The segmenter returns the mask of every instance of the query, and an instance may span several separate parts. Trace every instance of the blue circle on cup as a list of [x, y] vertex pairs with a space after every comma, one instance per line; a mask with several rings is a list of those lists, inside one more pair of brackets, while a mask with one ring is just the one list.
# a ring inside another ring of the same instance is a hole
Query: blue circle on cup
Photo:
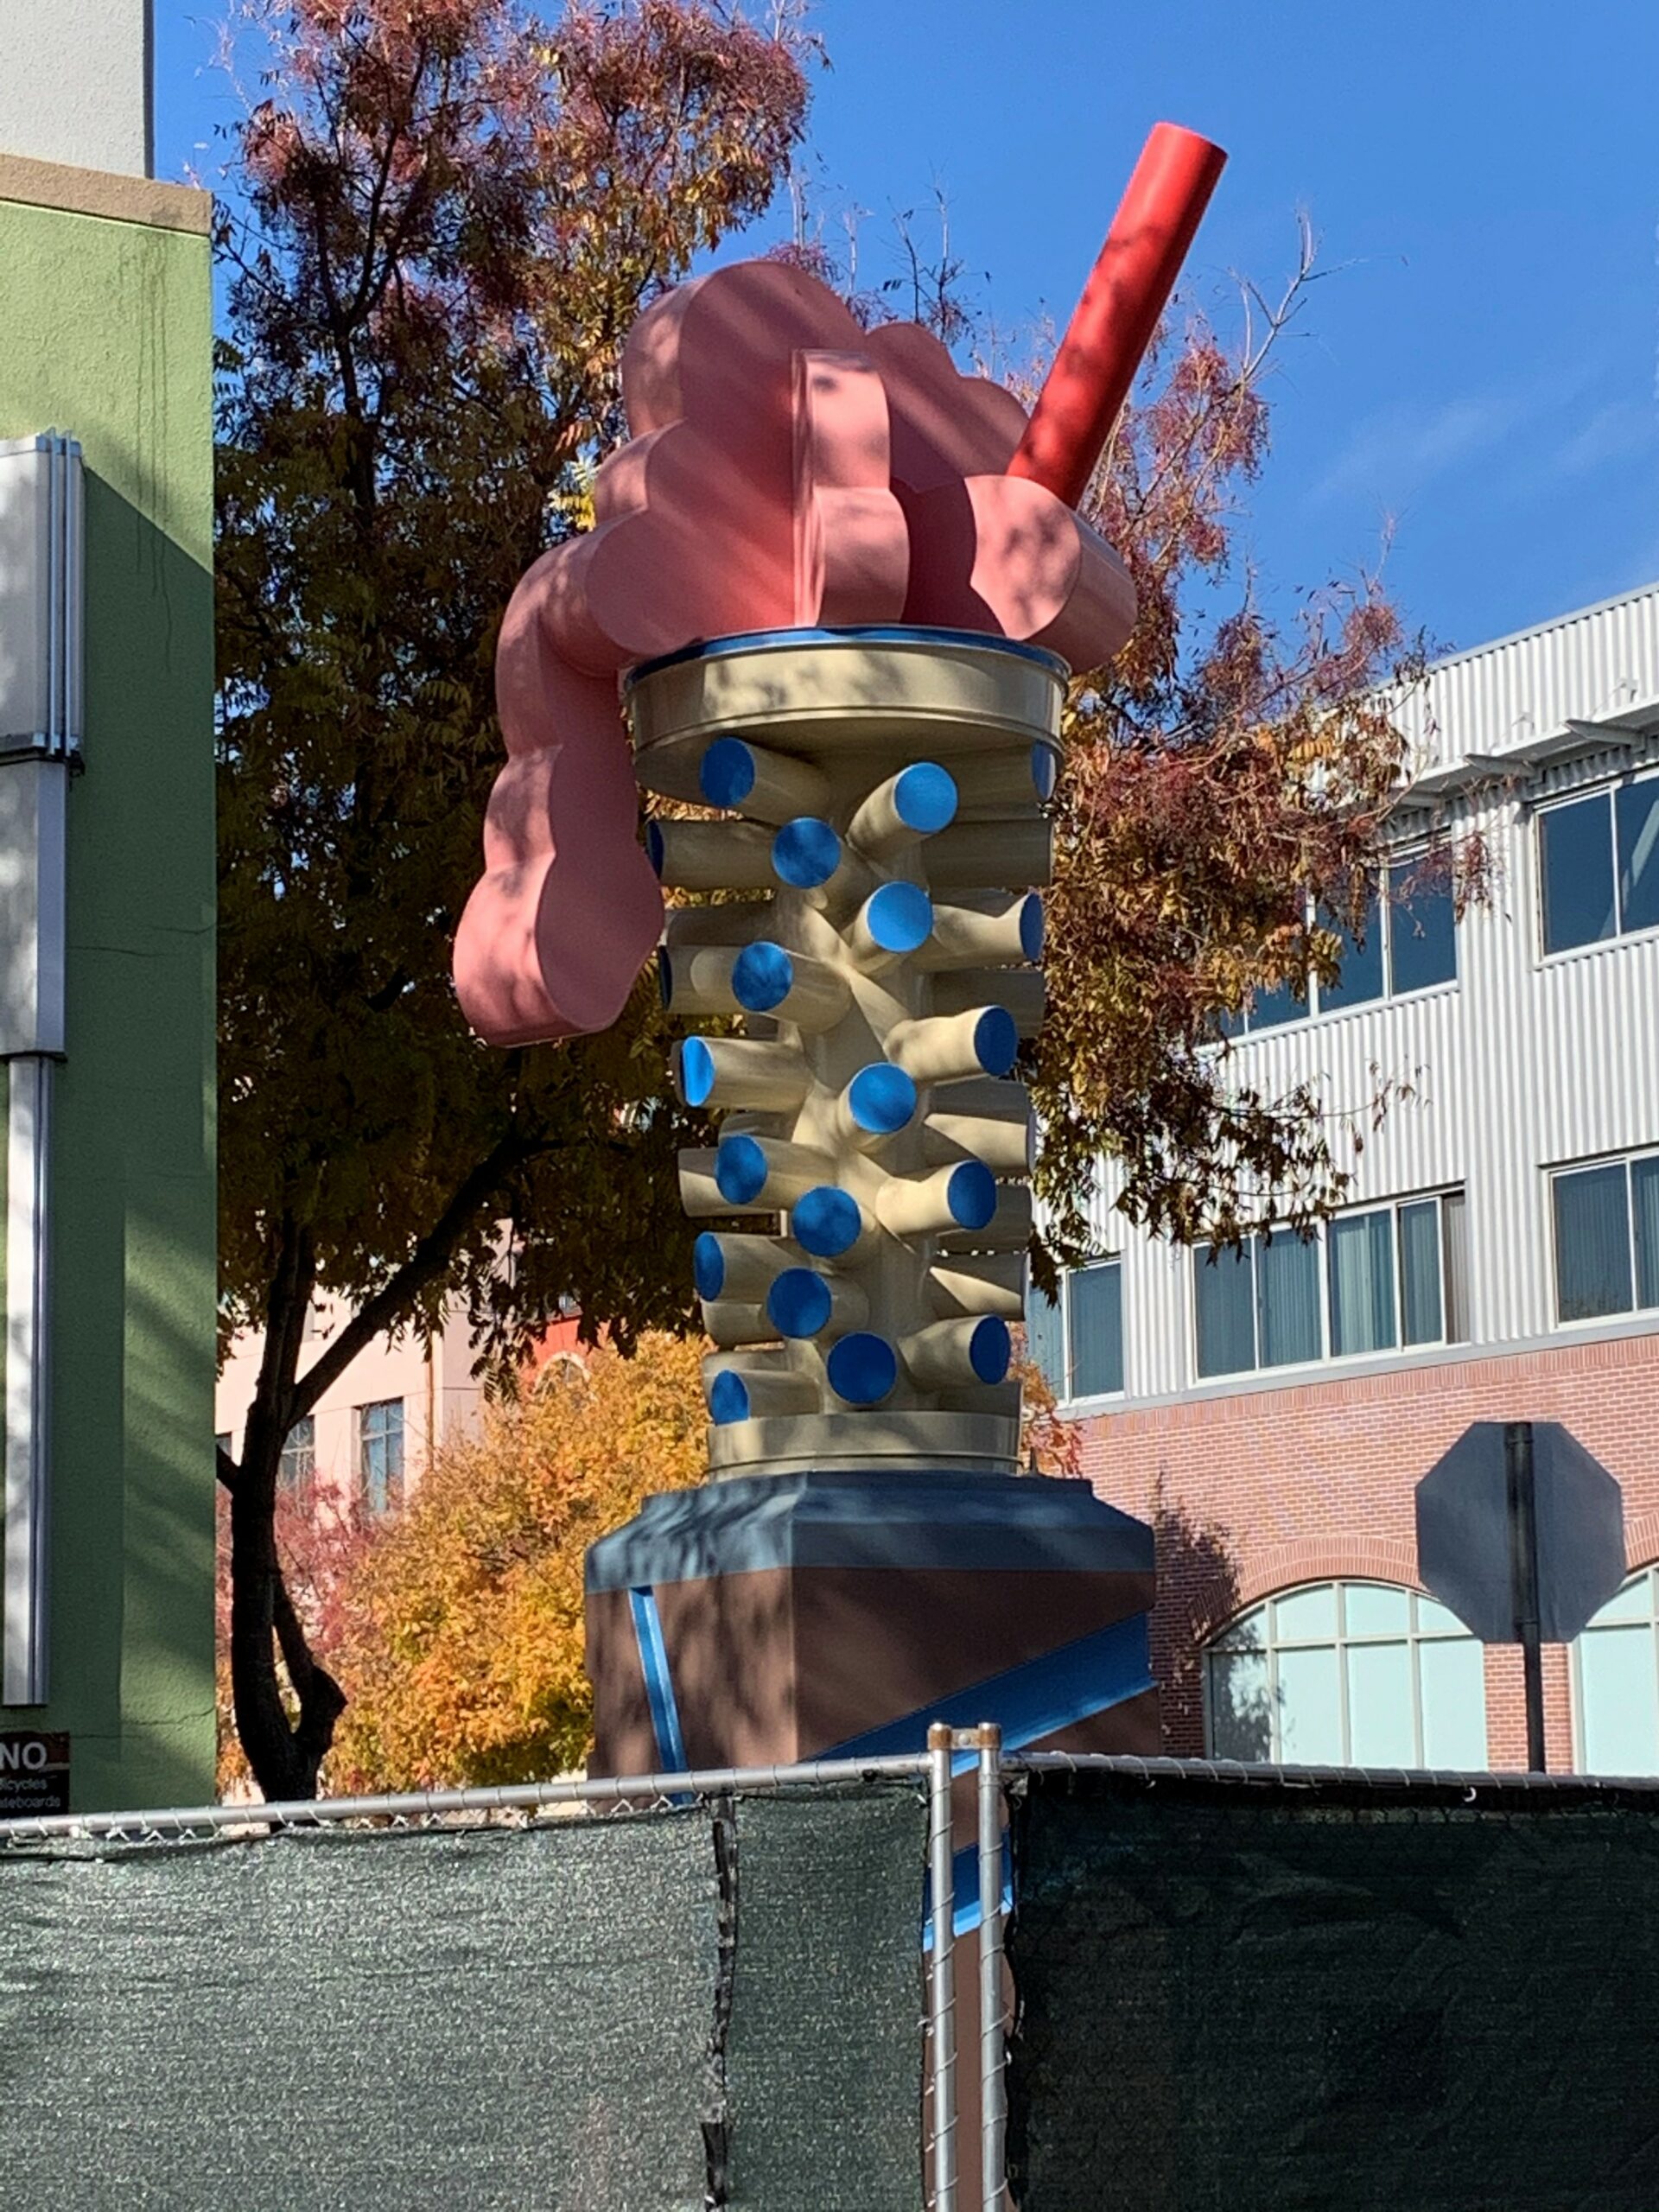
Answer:
[[747, 1385], [739, 1375], [730, 1370], [722, 1370], [715, 1377], [707, 1394], [710, 1417], [716, 1425], [727, 1425], [749, 1418], [750, 1397]]
[[1020, 939], [1022, 951], [1027, 960], [1035, 963], [1040, 958], [1045, 939], [1045, 917], [1043, 902], [1039, 893], [1033, 892], [1027, 894], [1022, 902], [1020, 916]]
[[906, 882], [893, 882], [882, 886], [867, 899], [862, 912], [866, 929], [880, 950], [897, 955], [909, 954], [920, 947], [933, 931], [933, 912], [931, 899], [920, 887]]
[[875, 1063], [860, 1071], [848, 1088], [848, 1108], [855, 1125], [868, 1135], [890, 1135], [908, 1125], [917, 1110], [918, 1095], [914, 1080], [902, 1069], [887, 1062]]
[[883, 1338], [872, 1332], [856, 1332], [840, 1338], [829, 1352], [826, 1365], [829, 1380], [836, 1395], [849, 1404], [874, 1405], [890, 1393], [897, 1379], [898, 1363], [894, 1348]]
[[947, 1204], [952, 1218], [961, 1229], [980, 1230], [988, 1226], [996, 1209], [995, 1180], [982, 1161], [968, 1161], [952, 1170], [947, 1185]]
[[771, 859], [773, 872], [783, 883], [795, 888], [814, 888], [828, 881], [840, 866], [842, 854], [842, 841], [831, 824], [821, 818], [805, 816], [796, 817], [778, 830], [772, 842]]
[[726, 1265], [719, 1237], [712, 1232], [705, 1231], [697, 1235], [693, 1246], [693, 1268], [695, 1286], [700, 1299], [712, 1301], [721, 1297], [725, 1284]]
[[755, 780], [755, 761], [750, 747], [741, 740], [728, 737], [717, 740], [705, 751], [699, 766], [699, 786], [706, 801], [713, 806], [732, 810], [741, 805], [752, 791]]
[[732, 988], [740, 1006], [748, 1012], [766, 1013], [783, 1001], [794, 985], [794, 968], [790, 955], [781, 945], [762, 940], [747, 946], [734, 961], [732, 975]]
[[862, 1232], [862, 1219], [858, 1204], [849, 1192], [827, 1184], [806, 1191], [795, 1206], [790, 1217], [790, 1230], [796, 1242], [814, 1256], [835, 1259], [851, 1249]]
[[768, 1292], [766, 1309], [769, 1321], [786, 1338], [812, 1338], [819, 1333], [830, 1319], [833, 1306], [832, 1290], [824, 1277], [808, 1268], [794, 1268], [783, 1270], [774, 1280]]
[[987, 1007], [976, 1024], [974, 1036], [975, 1053], [984, 1073], [995, 1077], [1005, 1077], [1014, 1065], [1018, 1049], [1018, 1030], [1011, 1014], [1003, 1007]]
[[694, 1037], [683, 1040], [678, 1049], [679, 1087], [686, 1104], [696, 1109], [707, 1103], [715, 1084], [715, 1066], [713, 1054], [704, 1039]]
[[894, 785], [894, 806], [901, 822], [909, 829], [922, 836], [934, 835], [949, 825], [957, 813], [959, 792], [956, 780], [944, 768], [932, 762], [918, 762], [901, 770]]
[[767, 1177], [766, 1160], [760, 1144], [753, 1136], [741, 1135], [724, 1138], [717, 1147], [715, 1172], [715, 1184], [721, 1196], [733, 1205], [741, 1205], [752, 1202], [763, 1191]]
[[989, 1315], [977, 1321], [969, 1340], [969, 1360], [976, 1378], [984, 1384], [997, 1384], [1004, 1380], [1011, 1361], [1012, 1349], [1010, 1333], [1003, 1319]]
[[659, 878], [663, 875], [666, 857], [666, 845], [661, 825], [653, 820], [645, 824], [645, 848], [650, 863]]
[[1052, 797], [1058, 777], [1058, 761], [1056, 753], [1052, 747], [1039, 741], [1032, 745], [1030, 760], [1033, 783], [1039, 801], [1046, 803]]

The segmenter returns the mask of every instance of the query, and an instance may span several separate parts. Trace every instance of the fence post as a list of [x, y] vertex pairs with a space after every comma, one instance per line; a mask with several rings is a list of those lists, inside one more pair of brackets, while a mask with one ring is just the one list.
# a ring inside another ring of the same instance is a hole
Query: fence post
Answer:
[[929, 1984], [934, 2138], [932, 2212], [958, 2212], [954, 1982], [955, 1913], [951, 1795], [953, 1732], [946, 1724], [933, 1724], [928, 1732], [932, 1936]]
[[977, 1802], [978, 1821], [981, 2165], [982, 2212], [1006, 2212], [1006, 2158], [1005, 2002], [1003, 1983], [1003, 1817], [1001, 1728], [996, 1724], [982, 1724], [978, 1729]]

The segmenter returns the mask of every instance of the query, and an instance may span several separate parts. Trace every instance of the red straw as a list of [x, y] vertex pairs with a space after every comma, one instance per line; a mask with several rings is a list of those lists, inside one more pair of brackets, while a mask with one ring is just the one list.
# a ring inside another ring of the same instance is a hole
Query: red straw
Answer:
[[1223, 149], [1190, 130], [1160, 122], [1148, 138], [1007, 472], [1035, 480], [1074, 507], [1084, 492], [1141, 361], [1227, 158]]

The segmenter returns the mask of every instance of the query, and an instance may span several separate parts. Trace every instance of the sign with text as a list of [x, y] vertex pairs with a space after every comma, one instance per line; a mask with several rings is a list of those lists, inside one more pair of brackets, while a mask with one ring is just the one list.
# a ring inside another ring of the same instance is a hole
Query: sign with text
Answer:
[[69, 1812], [70, 1743], [68, 1733], [0, 1730], [0, 1819], [62, 1814]]

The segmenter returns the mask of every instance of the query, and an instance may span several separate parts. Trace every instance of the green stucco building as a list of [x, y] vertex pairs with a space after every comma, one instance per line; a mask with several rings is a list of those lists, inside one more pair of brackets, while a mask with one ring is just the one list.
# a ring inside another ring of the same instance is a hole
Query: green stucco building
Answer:
[[[147, 138], [147, 86], [137, 86], [137, 123], [102, 102], [86, 127], [111, 129], [118, 163], [98, 168], [29, 157], [43, 143], [11, 99], [0, 99], [0, 1052], [4, 1064], [4, 1578], [0, 1597], [0, 1812], [40, 1802], [67, 1747], [72, 1808], [200, 1801], [212, 1794], [213, 1754], [213, 1420], [214, 1289], [212, 464], [209, 200], [148, 179], [120, 130]], [[68, 0], [59, 27], [144, 29], [143, 0]], [[65, 82], [75, 76], [72, 54], [53, 63]]]

